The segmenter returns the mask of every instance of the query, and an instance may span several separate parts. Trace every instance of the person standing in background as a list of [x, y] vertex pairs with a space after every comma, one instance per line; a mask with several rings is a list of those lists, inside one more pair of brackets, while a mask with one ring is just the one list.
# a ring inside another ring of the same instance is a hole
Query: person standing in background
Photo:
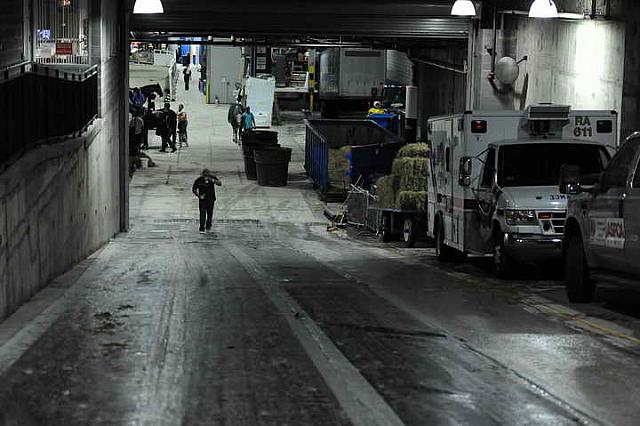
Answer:
[[241, 126], [242, 122], [242, 118], [243, 110], [241, 103], [236, 103], [231, 105], [228, 112], [228, 121], [232, 128], [233, 132], [233, 140], [236, 144], [239, 139], [239, 130]]
[[140, 115], [137, 113], [133, 115], [130, 127], [130, 132], [133, 131], [133, 136], [132, 141], [135, 145], [138, 150], [143, 146], [143, 132], [145, 129], [145, 125], [144, 121]]
[[383, 109], [382, 104], [380, 101], [376, 101], [373, 103], [373, 107], [368, 110], [367, 115], [385, 114], [385, 110]]
[[183, 75], [184, 79], [185, 89], [187, 91], [189, 90], [189, 86], [191, 78], [192, 72], [188, 63], [183, 70]]
[[167, 146], [170, 146], [173, 152], [177, 151], [176, 144], [177, 118], [177, 114], [170, 107], [170, 103], [166, 102], [162, 111], [162, 118], [159, 127], [159, 134], [162, 138], [162, 147], [160, 152], [166, 152]]
[[247, 106], [242, 116], [242, 132], [254, 130], [256, 127], [255, 117], [253, 113], [251, 111], [250, 107]]
[[212, 224], [212, 218], [216, 197], [215, 186], [221, 186], [222, 184], [220, 180], [207, 169], [203, 169], [201, 176], [196, 179], [192, 187], [192, 192], [199, 200], [200, 224], [199, 232], [204, 233], [211, 230]]
[[146, 99], [144, 95], [140, 89], [136, 87], [136, 88], [133, 89], [133, 98], [132, 100], [135, 106], [139, 107], [143, 107], [146, 101]]
[[183, 104], [180, 104], [179, 106], [177, 118], [178, 122], [178, 131], [179, 143], [181, 147], [183, 146], [188, 147], [188, 138], [187, 134], [188, 120], [188, 116], [186, 112]]

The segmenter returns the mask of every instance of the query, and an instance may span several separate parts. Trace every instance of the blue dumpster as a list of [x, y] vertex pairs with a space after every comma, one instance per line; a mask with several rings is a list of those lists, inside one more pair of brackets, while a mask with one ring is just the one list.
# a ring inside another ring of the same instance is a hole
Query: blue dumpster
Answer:
[[368, 188], [378, 176], [390, 174], [393, 160], [397, 152], [404, 144], [403, 139], [369, 120], [306, 120], [305, 156], [305, 168], [307, 173], [321, 193], [346, 192], [347, 188], [334, 188], [330, 186], [329, 171], [329, 150], [350, 145], [351, 149], [347, 159], [349, 163], [348, 180], [355, 184], [357, 180], [361, 178], [361, 186]]
[[401, 121], [399, 115], [395, 114], [372, 114], [367, 116], [367, 120], [368, 119], [374, 122], [383, 128], [390, 131], [395, 134], [399, 134]]

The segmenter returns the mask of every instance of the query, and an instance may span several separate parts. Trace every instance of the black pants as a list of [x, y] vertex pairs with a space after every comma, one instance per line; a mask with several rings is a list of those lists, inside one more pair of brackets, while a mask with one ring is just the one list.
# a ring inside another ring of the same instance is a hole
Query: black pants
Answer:
[[200, 231], [210, 230], [212, 226], [212, 221], [214, 206], [215, 202], [203, 201], [202, 200], [199, 202], [200, 218]]
[[162, 151], [166, 151], [167, 147], [171, 147], [171, 149], [175, 151], [176, 149], [176, 137], [175, 133], [171, 134], [172, 133], [165, 133], [167, 134], [162, 134], [162, 145], [161, 149]]
[[189, 91], [187, 90], [189, 90], [190, 82], [189, 80], [185, 80], [184, 82], [185, 86], [185, 90]]

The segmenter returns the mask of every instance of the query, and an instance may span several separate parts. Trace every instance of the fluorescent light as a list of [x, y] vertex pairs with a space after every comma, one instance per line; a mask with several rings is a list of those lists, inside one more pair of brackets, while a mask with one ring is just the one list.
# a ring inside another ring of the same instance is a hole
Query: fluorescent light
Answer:
[[147, 14], [164, 13], [163, 6], [161, 0], [136, 0], [134, 7], [133, 14]]
[[476, 16], [476, 12], [475, 7], [471, 0], [456, 0], [451, 10], [451, 15], [460, 16]]
[[557, 8], [553, 0], [535, 0], [530, 8], [529, 15], [530, 18], [558, 18], [558, 13]]
[[576, 13], [563, 13], [559, 12], [558, 14], [558, 18], [562, 19], [581, 20], [585, 20], [589, 18], [589, 15], [582, 14]]

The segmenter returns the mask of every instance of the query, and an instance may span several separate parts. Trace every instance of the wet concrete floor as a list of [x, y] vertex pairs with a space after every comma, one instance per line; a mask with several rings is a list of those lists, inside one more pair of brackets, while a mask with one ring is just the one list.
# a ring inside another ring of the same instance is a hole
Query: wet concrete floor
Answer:
[[[190, 146], [174, 154], [158, 153], [155, 138], [149, 153], [160, 167], [138, 170], [131, 184], [131, 231], [114, 239], [104, 249], [65, 276], [0, 327], [0, 425], [73, 424], [228, 424], [232, 425], [373, 424], [453, 425], [536, 424], [637, 424], [640, 403], [635, 394], [640, 385], [639, 326], [632, 307], [612, 309], [611, 295], [634, 290], [606, 285], [597, 303], [579, 307], [567, 303], [555, 273], [503, 282], [492, 278], [480, 260], [444, 265], [437, 262], [429, 245], [410, 250], [394, 245], [383, 245], [368, 234], [328, 233], [323, 207], [303, 173], [304, 129], [300, 116], [291, 116], [279, 127], [281, 144], [293, 148], [289, 187], [264, 189], [244, 177], [240, 148], [231, 141], [225, 106], [205, 105], [195, 90], [178, 94], [190, 114]], [[197, 201], [189, 189], [202, 167], [213, 169], [224, 182], [218, 193], [213, 233], [198, 234]]]

